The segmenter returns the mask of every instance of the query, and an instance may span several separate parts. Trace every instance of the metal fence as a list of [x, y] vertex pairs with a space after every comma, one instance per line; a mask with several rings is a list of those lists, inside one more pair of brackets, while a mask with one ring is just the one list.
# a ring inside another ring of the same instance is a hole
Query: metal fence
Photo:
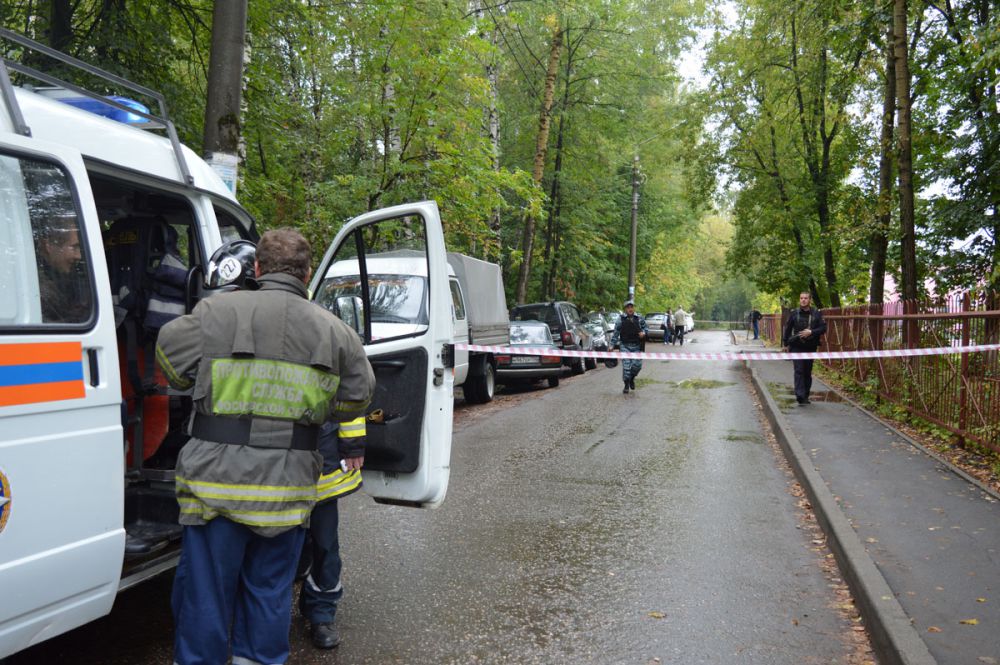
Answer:
[[[923, 357], [838, 360], [823, 360], [824, 364], [844, 373], [885, 401], [938, 425], [956, 435], [960, 446], [971, 440], [1000, 454], [1000, 353], [990, 352], [971, 354], [949, 354]], [[979, 344], [996, 344], [1000, 338], [1000, 294], [989, 293], [980, 295], [961, 294], [931, 303], [899, 302], [822, 310], [828, 326], [820, 351], [883, 350], [913, 348], [955, 347]], [[780, 315], [767, 315], [762, 322], [762, 337], [780, 345], [782, 321], [787, 320], [788, 311]]]

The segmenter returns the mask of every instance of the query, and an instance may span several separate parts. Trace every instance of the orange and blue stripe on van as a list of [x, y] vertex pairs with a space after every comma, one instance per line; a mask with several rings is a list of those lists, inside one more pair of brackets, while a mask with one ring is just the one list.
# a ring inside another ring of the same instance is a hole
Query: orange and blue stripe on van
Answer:
[[83, 398], [85, 392], [81, 342], [58, 342], [51, 343], [0, 344], [0, 407]]

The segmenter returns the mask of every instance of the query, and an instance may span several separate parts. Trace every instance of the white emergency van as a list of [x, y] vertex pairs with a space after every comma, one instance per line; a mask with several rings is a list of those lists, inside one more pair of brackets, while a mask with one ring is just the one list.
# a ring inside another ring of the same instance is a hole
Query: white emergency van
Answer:
[[[179, 143], [162, 96], [5, 30], [0, 32], [7, 53], [32, 50], [99, 77], [131, 97], [103, 97], [10, 59], [0, 60], [0, 475], [0, 659], [108, 613], [118, 592], [177, 565], [180, 532], [173, 490], [173, 464], [186, 439], [191, 396], [168, 388], [150, 355], [159, 326], [213, 292], [207, 287], [212, 255], [228, 241], [257, 238], [253, 220], [206, 162]], [[443, 501], [448, 485], [453, 395], [452, 371], [446, 371], [452, 334], [451, 305], [443, 232], [435, 203], [424, 202], [368, 213], [343, 226], [324, 259], [349, 256], [363, 277], [360, 292], [344, 305], [357, 314], [351, 322], [364, 340], [379, 384], [371, 409], [381, 415], [370, 424], [364, 489], [378, 501], [433, 507]], [[426, 318], [404, 333], [386, 338], [372, 335], [368, 256], [400, 247], [417, 253], [427, 265]], [[132, 95], [152, 103], [153, 111], [132, 101]]]

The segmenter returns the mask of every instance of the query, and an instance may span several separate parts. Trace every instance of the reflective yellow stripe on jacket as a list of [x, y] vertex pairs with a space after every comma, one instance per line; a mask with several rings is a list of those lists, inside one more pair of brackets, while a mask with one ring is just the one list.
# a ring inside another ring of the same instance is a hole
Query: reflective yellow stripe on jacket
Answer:
[[181, 476], [175, 476], [177, 498], [181, 514], [197, 516], [207, 521], [221, 514], [233, 521], [253, 527], [283, 527], [301, 525], [307, 518], [316, 499], [318, 489], [314, 486], [283, 486], [223, 483], [191, 480]]
[[[339, 468], [329, 473], [321, 475], [317, 484], [317, 501], [320, 502], [348, 495], [361, 487], [362, 483], [362, 477], [361, 472], [356, 470], [345, 472]], [[350, 421], [339, 423], [338, 432], [338, 438], [355, 440], [366, 436], [366, 421], [364, 417], [359, 417]]]

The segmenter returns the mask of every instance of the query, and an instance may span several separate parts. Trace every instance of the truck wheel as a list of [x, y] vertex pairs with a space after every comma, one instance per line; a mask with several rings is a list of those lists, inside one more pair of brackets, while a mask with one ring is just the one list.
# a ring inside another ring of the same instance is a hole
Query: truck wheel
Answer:
[[548, 385], [550, 388], [554, 388], [559, 386], [560, 381], [559, 377], [551, 377], [547, 379]]
[[473, 377], [468, 377], [464, 385], [463, 390], [466, 401], [473, 404], [481, 404], [491, 402], [495, 393], [495, 371], [492, 363], [486, 362], [483, 374]]
[[577, 375], [583, 374], [586, 370], [585, 364], [583, 358], [577, 358], [574, 362], [571, 367], [572, 374]]

